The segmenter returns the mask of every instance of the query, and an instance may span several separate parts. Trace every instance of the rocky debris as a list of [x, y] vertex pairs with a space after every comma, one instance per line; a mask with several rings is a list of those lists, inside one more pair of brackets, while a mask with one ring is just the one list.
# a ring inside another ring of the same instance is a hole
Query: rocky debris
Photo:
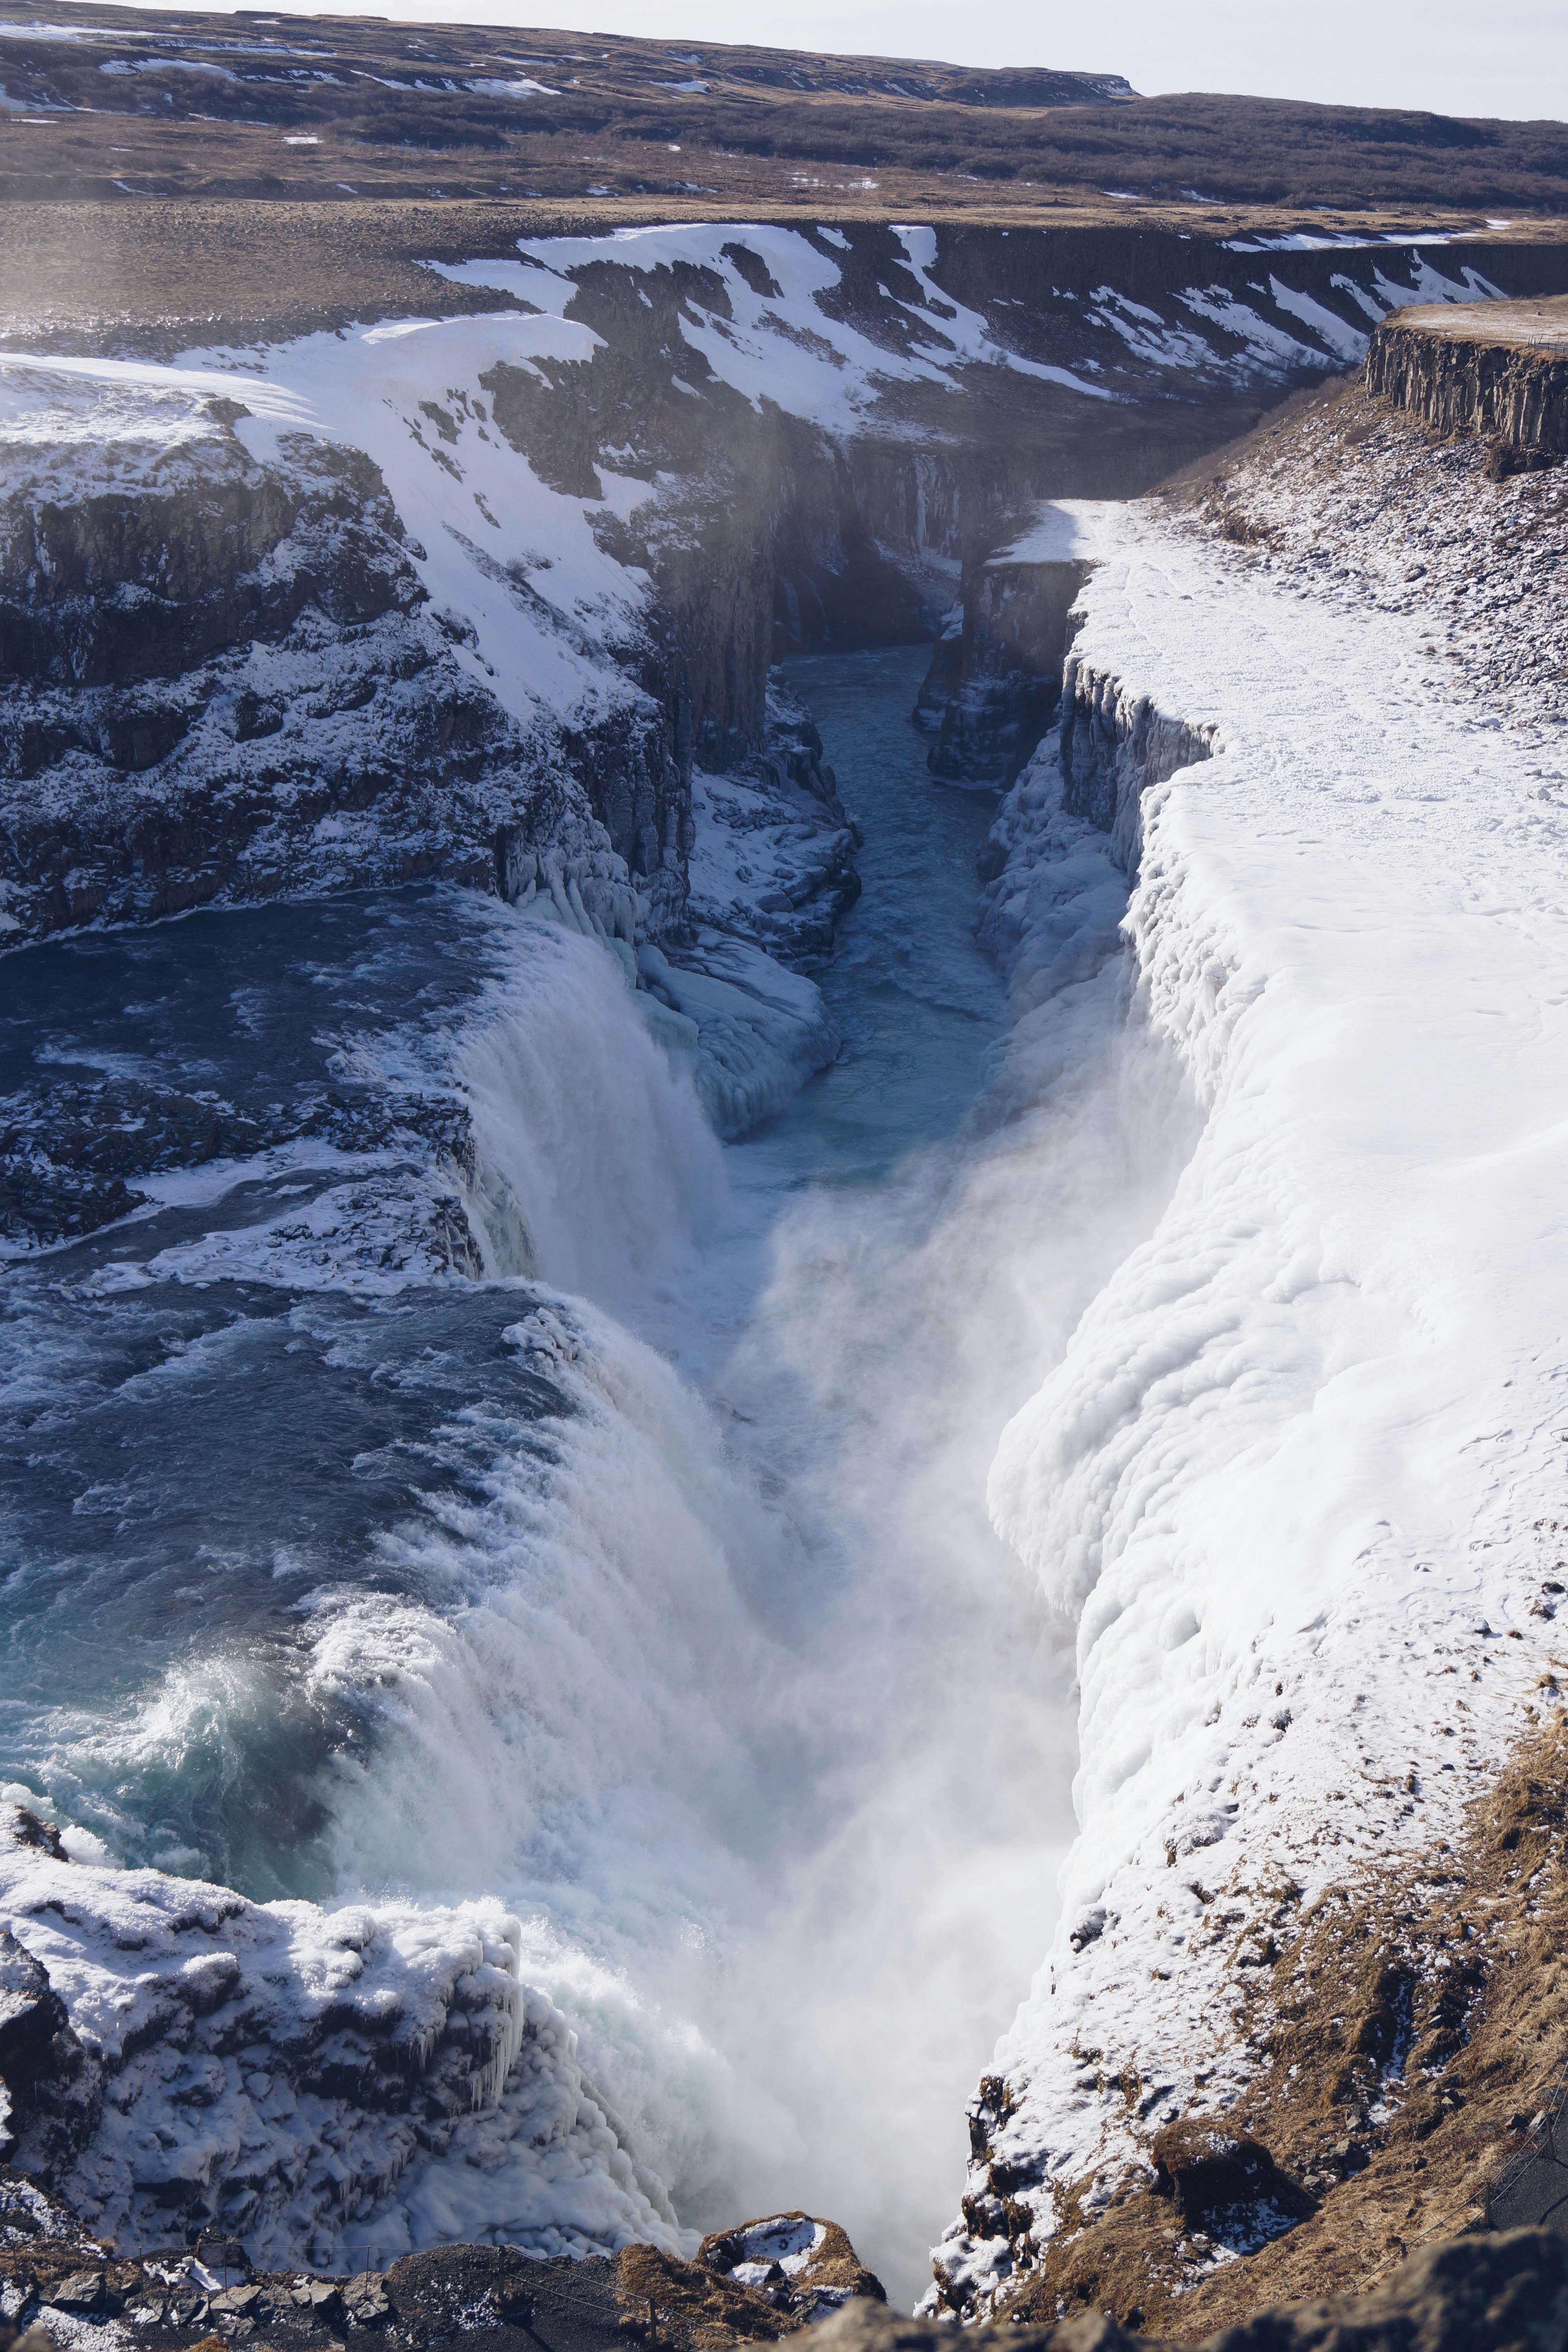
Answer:
[[1267, 2147], [1221, 2118], [1201, 2117], [1173, 2122], [1157, 2132], [1151, 2145], [1155, 2195], [1171, 2199], [1189, 2232], [1201, 2231], [1226, 2247], [1248, 2252], [1292, 2226], [1312, 2210], [1311, 2200], [1300, 2184], [1281, 2173]]
[[[254, 2271], [238, 2242], [205, 2236], [196, 2245], [125, 2256], [110, 2242], [82, 2240], [72, 2219], [12, 2174], [0, 2173], [0, 2352], [22, 2352], [29, 2322], [42, 2332], [26, 2352], [81, 2351], [83, 2338], [58, 2329], [58, 2321], [89, 2321], [106, 2351], [125, 2342], [124, 2327], [152, 2352], [232, 2352], [242, 2345], [265, 2352], [372, 2352], [378, 2344], [409, 2352], [468, 2338], [479, 2352], [606, 2352], [637, 2344], [696, 2352], [726, 2352], [730, 2346], [773, 2342], [836, 2312], [855, 2296], [881, 2300], [882, 2290], [837, 2226], [798, 2212], [767, 2218], [706, 2242], [720, 2257], [686, 2262], [646, 2242], [626, 2243], [611, 2260], [531, 2257], [510, 2244], [447, 2244], [402, 2257], [386, 2269], [328, 2276], [293, 2269]], [[752, 2282], [745, 2260], [723, 2261], [730, 2240], [777, 2242], [783, 2258], [750, 2265], [774, 2275]], [[46, 2207], [56, 2233], [5, 2226], [25, 2198]]]
[[1515, 471], [1540, 469], [1568, 452], [1568, 301], [1561, 299], [1538, 302], [1490, 302], [1477, 306], [1423, 305], [1400, 310], [1376, 329], [1367, 351], [1365, 384], [1443, 432], [1494, 436], [1489, 478], [1500, 479]]
[[[1548, 2231], [1523, 2230], [1504, 2234], [1462, 2237], [1421, 2251], [1365, 2294], [1272, 2305], [1237, 2324], [1199, 2338], [1185, 2313], [1180, 2336], [1140, 2334], [1095, 2310], [1053, 2324], [973, 2328], [963, 2341], [992, 2352], [1157, 2352], [1178, 2342], [1199, 2352], [1560, 2352], [1568, 2342], [1568, 2239]], [[824, 2352], [943, 2352], [952, 2340], [951, 2328], [898, 2316], [873, 2304], [858, 2302], [826, 2324], [820, 2340]]]
[[674, 1055], [689, 1057], [699, 1096], [719, 1135], [731, 1139], [784, 1108], [811, 1075], [832, 1062], [840, 1043], [816, 982], [785, 968], [743, 939], [704, 928], [676, 960], [650, 944], [637, 949], [637, 962], [654, 1030]]
[[862, 2265], [846, 2232], [836, 2223], [819, 2221], [798, 2209], [742, 2223], [704, 2238], [696, 2263], [734, 2285], [742, 2285], [764, 2296], [771, 2306], [798, 2323], [817, 2321], [858, 2296], [884, 2304], [887, 2298], [880, 2282]]
[[1463, 703], [1468, 724], [1500, 720], [1522, 732], [1538, 756], [1542, 796], [1554, 798], [1568, 783], [1561, 751], [1562, 678], [1568, 667], [1568, 574], [1562, 546], [1568, 488], [1562, 468], [1523, 471], [1493, 464], [1483, 433], [1466, 429], [1449, 437], [1357, 382], [1294, 399], [1219, 461], [1194, 467], [1169, 488], [1169, 501], [1193, 509], [1200, 524], [1235, 545], [1228, 560], [1305, 597], [1406, 616], [1417, 625], [1426, 675], [1413, 692]]

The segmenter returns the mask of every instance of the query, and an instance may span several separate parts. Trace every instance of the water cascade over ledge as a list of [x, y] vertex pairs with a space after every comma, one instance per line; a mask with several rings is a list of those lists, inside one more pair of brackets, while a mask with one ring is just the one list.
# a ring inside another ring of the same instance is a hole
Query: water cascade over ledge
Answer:
[[[864, 833], [863, 896], [821, 981], [841, 1056], [774, 1119], [722, 1151], [692, 1079], [606, 950], [543, 919], [437, 889], [246, 916], [46, 947], [47, 990], [16, 1002], [10, 1051], [164, 1087], [197, 1053], [255, 1148], [154, 1180], [136, 1219], [16, 1268], [8, 1334], [13, 1452], [51, 1467], [13, 1490], [12, 1692], [2, 1719], [13, 1795], [68, 1820], [72, 1874], [83, 1926], [47, 1962], [79, 2008], [114, 2000], [86, 1891], [153, 1905], [174, 1975], [189, 1967], [163, 1887], [230, 1884], [240, 1972], [289, 1925], [285, 2004], [319, 2015], [313, 1983], [354, 1982], [363, 2046], [397, 2050], [397, 2094], [361, 2092], [348, 2188], [328, 2180], [324, 2061], [280, 2088], [211, 2051], [221, 2131], [152, 2162], [143, 2145], [195, 2060], [165, 2029], [116, 2078], [140, 2095], [78, 2164], [73, 2190], [110, 2227], [167, 2205], [172, 2178], [279, 2258], [378, 2260], [440, 2236], [496, 2234], [550, 2252], [689, 2233], [784, 2200], [837, 2213], [905, 2300], [963, 2168], [963, 2103], [1049, 1935], [1056, 1856], [1070, 1832], [1070, 1662], [984, 1512], [997, 1435], [1166, 1188], [1185, 1139], [1179, 1102], [1138, 1060], [1115, 926], [1126, 890], [1102, 840], [1082, 830], [1058, 846], [1056, 978], [1020, 966], [1016, 922], [975, 943], [973, 870], [994, 801], [932, 787], [906, 716], [924, 656], [898, 650], [796, 665]], [[203, 1511], [215, 1448], [231, 1464], [223, 1511]], [[89, 1659], [60, 1629], [69, 1611], [96, 1629]]]

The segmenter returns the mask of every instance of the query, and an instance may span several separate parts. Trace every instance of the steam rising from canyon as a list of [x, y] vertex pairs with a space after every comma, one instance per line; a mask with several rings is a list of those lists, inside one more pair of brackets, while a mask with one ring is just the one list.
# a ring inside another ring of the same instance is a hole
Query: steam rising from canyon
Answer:
[[[585, 941], [548, 934], [547, 984], [497, 995], [461, 1061], [480, 1151], [474, 1192], [496, 1273], [528, 1271], [565, 1294], [505, 1335], [571, 1402], [542, 1444], [532, 1425], [485, 1427], [481, 1489], [380, 1538], [390, 1591], [339, 1593], [312, 1620], [312, 1687], [330, 1708], [368, 1720], [369, 1751], [341, 1750], [323, 1780], [339, 1890], [449, 1898], [497, 1893], [524, 1919], [523, 1973], [567, 2009], [589, 2074], [633, 2127], [693, 2227], [789, 2201], [836, 2213], [906, 2303], [928, 2276], [926, 2248], [963, 2173], [964, 2103], [1048, 1941], [1073, 1768], [1071, 1645], [985, 1517], [985, 1480], [1003, 1426], [1056, 1358], [1097, 1284], [1157, 1213], [1183, 1146], [1184, 1120], [1129, 1013], [1119, 953], [1031, 1012], [994, 1053], [983, 1094], [952, 1130], [900, 1152], [896, 1134], [823, 1171], [812, 1118], [782, 1121], [721, 1161], [688, 1076], [654, 1045], [610, 958]], [[910, 942], [908, 902], [871, 895], [857, 936], [895, 964], [915, 947], [915, 993], [1001, 992], [968, 938]]]

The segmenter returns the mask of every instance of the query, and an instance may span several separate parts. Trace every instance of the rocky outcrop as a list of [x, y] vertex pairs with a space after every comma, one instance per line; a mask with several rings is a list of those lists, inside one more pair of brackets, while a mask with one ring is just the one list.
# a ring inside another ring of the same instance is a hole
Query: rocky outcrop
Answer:
[[1398, 312], [1376, 330], [1367, 351], [1364, 376], [1368, 390], [1386, 397], [1444, 433], [1491, 436], [1500, 446], [1496, 472], [1526, 470], [1525, 459], [1548, 462], [1568, 452], [1568, 301], [1513, 302], [1463, 308], [1432, 306]]
[[945, 782], [1008, 788], [1016, 780], [1057, 714], [1070, 610], [1086, 576], [1083, 565], [1068, 562], [1020, 562], [994, 557], [966, 580], [960, 614], [948, 624], [915, 702], [915, 723], [938, 734], [927, 760], [932, 773]]
[[24, 2132], [37, 2127], [47, 2111], [51, 2085], [77, 2072], [80, 2053], [70, 2032], [64, 2005], [50, 1986], [47, 1972], [5, 1928], [0, 1927], [0, 2162], [11, 2158]]
[[226, 413], [209, 419], [150, 467], [141, 447], [102, 446], [74, 465], [47, 445], [10, 453], [10, 492], [0, 512], [0, 927], [16, 940], [86, 922], [149, 920], [207, 902], [441, 876], [492, 888], [503, 845], [592, 839], [596, 819], [626, 867], [643, 877], [658, 920], [679, 921], [684, 790], [658, 702], [632, 692], [589, 730], [519, 723], [464, 660], [461, 619], [434, 611], [377, 469], [359, 452], [298, 436], [268, 464], [252, 461]]
[[[93, 2226], [145, 2245], [216, 2230], [246, 2239], [255, 2259], [289, 2259], [303, 2247], [323, 2266], [396, 2182], [416, 2195], [420, 2170], [450, 2158], [455, 2181], [471, 2180], [489, 2227], [540, 2253], [581, 2253], [644, 2238], [679, 2252], [683, 2239], [661, 2187], [575, 2061], [575, 2037], [552, 2000], [520, 1979], [520, 1927], [491, 1903], [448, 1911], [258, 1906], [228, 1889], [146, 1870], [116, 1872], [74, 1863], [18, 1835], [13, 1814], [0, 1841], [6, 1911], [16, 1932], [6, 1950], [23, 2042], [18, 2084], [32, 2095], [14, 2134], [13, 2164]], [[550, 2184], [561, 2166], [582, 2176], [575, 2229], [561, 2227]], [[70, 2036], [55, 2024], [57, 2004], [71, 2016]]]
[[689, 2262], [642, 2242], [626, 2245], [613, 2261], [582, 2264], [566, 2258], [532, 2258], [509, 2244], [455, 2243], [345, 2275], [254, 2267], [239, 2240], [215, 2231], [140, 2255], [84, 2235], [70, 2209], [16, 2175], [0, 2172], [0, 2352], [19, 2340], [31, 2352], [50, 2352], [58, 2341], [79, 2345], [84, 2319], [117, 2344], [126, 2325], [154, 2352], [224, 2347], [260, 2337], [281, 2352], [369, 2352], [384, 2341], [417, 2351], [479, 2332], [489, 2352], [602, 2352], [640, 2344], [714, 2352], [740, 2345], [775, 2342], [862, 2299], [881, 2303], [884, 2292], [837, 2224], [792, 2210], [709, 2237]]
[[[238, 399], [211, 390], [184, 434], [168, 431], [169, 378], [135, 393], [153, 422], [127, 436], [123, 404], [48, 438], [81, 387], [39, 392], [40, 438], [8, 444], [9, 499], [0, 514], [0, 932], [16, 943], [64, 927], [153, 919], [204, 904], [440, 876], [504, 892], [543, 849], [614, 857], [647, 904], [647, 934], [670, 943], [684, 936], [691, 765], [729, 773], [763, 746], [769, 662], [787, 652], [934, 638], [963, 580], [973, 580], [957, 654], [944, 646], [924, 707], [935, 723], [937, 772], [959, 781], [1007, 782], [1048, 719], [1060, 598], [1051, 583], [993, 570], [1009, 522], [1044, 496], [1125, 496], [1249, 424], [1272, 389], [1351, 356], [1390, 255], [1256, 255], [1161, 236], [912, 229], [863, 223], [838, 228], [660, 231], [641, 249], [590, 237], [543, 243], [520, 263], [552, 326], [542, 341], [499, 334], [447, 372], [447, 349], [428, 345], [429, 385], [400, 384], [368, 456], [350, 409], [273, 378], [246, 377], [252, 400], [283, 386], [312, 431], [263, 431]], [[575, 571], [562, 551], [588, 530], [597, 555]], [[409, 483], [430, 550], [407, 535]]]
[[695, 838], [689, 866], [688, 912], [694, 925], [730, 933], [795, 962], [826, 955], [839, 922], [861, 891], [855, 860], [861, 836], [839, 798], [835, 771], [824, 761], [822, 740], [808, 710], [775, 674], [769, 689], [767, 730], [762, 748], [719, 774], [694, 768], [692, 781]]
[[1212, 756], [1218, 740], [1214, 727], [1191, 724], [1156, 709], [1147, 695], [1130, 695], [1121, 681], [1069, 654], [1064, 669], [1059, 738], [1065, 809], [1111, 835], [1123, 866], [1131, 872], [1140, 846], [1139, 805], [1143, 792], [1188, 765]]

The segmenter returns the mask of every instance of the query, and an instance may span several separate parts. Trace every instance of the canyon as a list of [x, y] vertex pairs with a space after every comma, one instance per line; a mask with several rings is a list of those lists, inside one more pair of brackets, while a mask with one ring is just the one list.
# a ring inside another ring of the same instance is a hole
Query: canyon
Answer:
[[[1559, 1057], [1563, 247], [1549, 226], [1300, 217], [1238, 184], [1226, 215], [890, 217], [887, 201], [729, 215], [645, 188], [633, 207], [243, 185], [156, 198], [48, 176], [5, 197], [17, 231], [0, 345], [0, 1228], [8, 1286], [5, 1453], [13, 1691], [0, 1714], [0, 2318], [71, 2347], [493, 2336], [493, 2348], [769, 2340], [805, 2325], [914, 2348], [953, 2322], [1054, 2341], [1497, 2342], [1560, 2324], [1555, 2238], [1497, 2236], [1554, 2210], [1563, 1780], [1551, 1160]], [[16, 50], [47, 139], [98, 138], [89, 77], [184, 96], [151, 141], [174, 177], [210, 133], [186, 101], [216, 29], [76, 6]], [[367, 131], [301, 50], [288, 157]], [[1142, 104], [1105, 75], [996, 98], [1075, 125]], [[576, 106], [630, 107], [662, 58], [624, 44]], [[444, 153], [518, 105], [466, 62]], [[941, 79], [889, 106], [983, 111], [993, 99]]]

